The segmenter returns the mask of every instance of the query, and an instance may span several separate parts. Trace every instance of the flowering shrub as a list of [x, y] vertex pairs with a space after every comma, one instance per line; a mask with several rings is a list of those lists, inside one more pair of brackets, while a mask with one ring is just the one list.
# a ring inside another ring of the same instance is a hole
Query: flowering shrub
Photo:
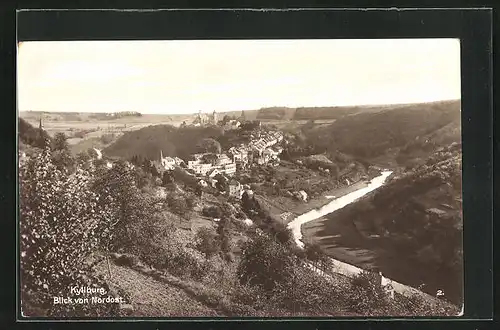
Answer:
[[88, 170], [77, 168], [75, 172], [61, 171], [53, 162], [51, 152], [48, 148], [41, 153], [20, 165], [19, 176], [20, 192], [20, 242], [21, 284], [24, 298], [27, 299], [35, 293], [40, 299], [39, 303], [47, 307], [52, 306], [52, 296], [67, 296], [69, 287], [81, 284], [90, 285], [98, 283], [88, 275], [84, 260], [108, 239], [106, 235], [112, 230], [109, 220], [109, 211], [99, 205], [100, 195], [91, 189], [92, 177], [92, 169]]

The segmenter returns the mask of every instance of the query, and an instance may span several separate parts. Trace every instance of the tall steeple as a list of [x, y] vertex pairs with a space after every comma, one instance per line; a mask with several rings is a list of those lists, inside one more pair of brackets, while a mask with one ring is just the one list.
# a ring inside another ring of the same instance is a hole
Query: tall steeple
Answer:
[[163, 159], [162, 149], [161, 151], [160, 149], [160, 161], [164, 160]]
[[213, 112], [213, 124], [216, 125], [218, 121], [217, 120], [217, 114], [215, 109]]
[[39, 129], [42, 130], [43, 130], [42, 116], [40, 116], [39, 121]]

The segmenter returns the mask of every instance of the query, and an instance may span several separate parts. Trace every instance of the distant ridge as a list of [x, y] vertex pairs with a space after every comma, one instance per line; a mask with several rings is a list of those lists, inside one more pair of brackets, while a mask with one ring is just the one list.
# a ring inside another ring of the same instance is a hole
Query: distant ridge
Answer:
[[[309, 107], [305, 106], [299, 107], [282, 107], [278, 106], [272, 107], [265, 107], [258, 109], [248, 110], [219, 111], [215, 109], [219, 113], [221, 118], [226, 115], [239, 118], [243, 111], [247, 120], [253, 120], [257, 119], [262, 120], [320, 120], [337, 119], [346, 116], [367, 112], [376, 112], [398, 108], [414, 107], [420, 105], [426, 105], [430, 106], [442, 104], [460, 103], [460, 100], [447, 100], [417, 103], [410, 103], [375, 105], [366, 104], [366, 105]], [[49, 115], [57, 120], [77, 120], [81, 121], [86, 120], [109, 120], [113, 117], [106, 116], [104, 112], [56, 112], [32, 110], [19, 111], [20, 117], [30, 117], [35, 114], [37, 115], [42, 114]], [[121, 111], [119, 112], [108, 112], [108, 114], [115, 113], [125, 113], [129, 112], [146, 116], [167, 116], [175, 118], [189, 118], [197, 113], [181, 114], [177, 113], [165, 114], [156, 114], [142, 113], [138, 111]]]

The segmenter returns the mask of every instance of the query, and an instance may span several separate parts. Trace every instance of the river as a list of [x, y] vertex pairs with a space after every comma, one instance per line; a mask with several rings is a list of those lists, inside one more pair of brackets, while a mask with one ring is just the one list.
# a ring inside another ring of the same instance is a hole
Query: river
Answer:
[[383, 171], [380, 176], [373, 178], [367, 186], [333, 200], [327, 204], [318, 209], [314, 209], [297, 217], [286, 226], [292, 231], [292, 232], [297, 245], [304, 248], [304, 244], [302, 241], [302, 232], [301, 228], [303, 224], [309, 222], [336, 211], [354, 202], [368, 193], [375, 190], [383, 185], [388, 177], [391, 175], [392, 171]]

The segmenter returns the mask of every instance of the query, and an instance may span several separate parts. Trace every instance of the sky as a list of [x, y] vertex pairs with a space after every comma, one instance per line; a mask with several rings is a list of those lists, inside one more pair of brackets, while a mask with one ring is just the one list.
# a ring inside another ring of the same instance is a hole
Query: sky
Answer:
[[273, 106], [299, 107], [304, 106], [335, 106], [427, 102], [460, 98], [460, 44], [458, 39], [319, 39], [313, 40], [245, 40], [91, 41], [23, 42], [18, 48], [18, 111], [91, 112], [137, 111], [142, 113], [169, 114], [256, 109]]

